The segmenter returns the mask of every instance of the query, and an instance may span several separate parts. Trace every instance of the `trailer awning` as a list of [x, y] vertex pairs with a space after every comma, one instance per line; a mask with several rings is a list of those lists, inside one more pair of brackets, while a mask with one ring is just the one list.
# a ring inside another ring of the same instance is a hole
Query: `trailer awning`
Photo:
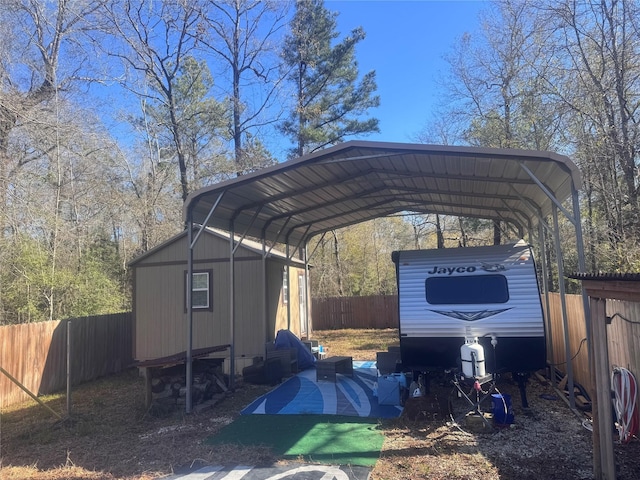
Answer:
[[267, 241], [301, 245], [315, 235], [375, 218], [402, 213], [437, 214], [500, 220], [524, 229], [532, 227], [552, 212], [554, 202], [558, 206], [581, 187], [581, 178], [577, 167], [568, 157], [550, 152], [433, 145], [351, 141], [224, 182], [200, 189], [190, 194], [184, 205], [184, 218], [194, 223], [233, 231]]

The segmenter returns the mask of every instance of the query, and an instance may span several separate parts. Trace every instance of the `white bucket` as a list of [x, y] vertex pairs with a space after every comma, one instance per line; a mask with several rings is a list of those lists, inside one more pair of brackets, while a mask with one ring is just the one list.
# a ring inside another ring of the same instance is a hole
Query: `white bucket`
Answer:
[[479, 344], [477, 338], [472, 339], [474, 340], [465, 339], [465, 344], [461, 346], [461, 353], [463, 376], [470, 378], [484, 377], [486, 375], [485, 366], [484, 348]]

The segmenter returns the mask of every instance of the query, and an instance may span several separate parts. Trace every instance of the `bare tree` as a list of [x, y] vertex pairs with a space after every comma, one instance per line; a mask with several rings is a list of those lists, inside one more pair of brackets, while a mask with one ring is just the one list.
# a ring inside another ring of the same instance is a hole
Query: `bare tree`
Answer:
[[451, 68], [451, 76], [447, 85], [451, 108], [449, 114], [466, 126], [462, 137], [470, 144], [502, 148], [531, 148], [541, 150], [554, 149], [560, 119], [552, 103], [545, 101], [548, 97], [545, 81], [539, 77], [544, 73], [546, 57], [540, 19], [535, 13], [533, 1], [494, 1], [484, 16], [480, 35], [465, 34], [453, 52], [447, 59]]
[[[55, 303], [53, 280], [56, 270], [59, 224], [57, 220], [62, 200], [62, 184], [63, 160], [59, 142], [39, 144], [52, 131], [58, 136], [58, 115], [63, 92], [68, 94], [74, 82], [87, 78], [87, 53], [83, 48], [83, 34], [95, 28], [98, 23], [96, 13], [104, 2], [96, 1], [71, 2], [64, 0], [50, 2], [7, 0], [0, 5], [0, 15], [3, 37], [2, 61], [0, 61], [0, 228], [3, 243], [17, 233], [8, 217], [9, 193], [15, 191], [12, 186], [17, 174], [29, 162], [48, 162], [50, 177], [56, 190], [55, 203], [55, 219], [49, 240], [52, 249], [50, 259], [50, 287], [47, 296], [48, 317], [52, 317]], [[15, 155], [15, 149], [25, 145], [31, 154]], [[4, 296], [0, 293], [0, 308], [4, 311]]]
[[635, 240], [640, 232], [640, 217], [638, 167], [640, 130], [640, 36], [640, 9], [635, 1], [605, 0], [601, 2], [580, 2], [573, 0], [538, 2], [526, 0], [496, 0], [490, 4], [483, 26], [483, 36], [467, 35], [449, 58], [452, 70], [450, 118], [457, 119], [464, 142], [478, 145], [555, 150], [571, 153], [580, 166], [585, 178], [589, 248], [592, 266], [596, 269], [596, 257], [610, 269], [627, 268], [638, 265]]
[[[70, 84], [81, 77], [81, 69], [87, 52], [76, 47], [78, 38], [84, 31], [94, 27], [94, 15], [104, 1], [71, 2], [64, 0], [50, 2], [7, 0], [0, 5], [0, 16], [3, 32], [2, 60], [0, 64], [0, 197], [0, 215], [4, 216], [11, 161], [8, 154], [11, 133], [17, 126], [35, 122], [38, 117], [36, 110], [52, 100], [59, 91], [69, 88]], [[67, 56], [60, 60], [63, 50], [67, 51]], [[70, 62], [70, 57], [74, 58], [74, 62]]]
[[[207, 83], [201, 75], [206, 75], [208, 70], [205, 64], [196, 61], [198, 50], [198, 34], [201, 30], [201, 6], [198, 1], [186, 2], [175, 0], [150, 3], [132, 1], [114, 2], [106, 9], [110, 24], [110, 31], [114, 33], [119, 41], [109, 49], [109, 54], [120, 60], [126, 71], [124, 86], [142, 100], [148, 114], [153, 115], [157, 128], [156, 133], [166, 132], [171, 146], [168, 152], [175, 160], [178, 166], [181, 197], [184, 202], [192, 188], [190, 184], [188, 163], [189, 139], [185, 133], [188, 128], [197, 124], [193, 122], [195, 116], [210, 118], [220, 114], [217, 104], [203, 100], [205, 93], [199, 89]], [[213, 131], [215, 122], [205, 120], [208, 127]], [[198, 101], [199, 108], [194, 109], [191, 101]], [[184, 76], [196, 75], [184, 81]], [[191, 148], [192, 155], [197, 151]]]
[[226, 0], [209, 2], [209, 7], [205, 14], [209, 34], [199, 40], [208, 47], [224, 65], [230, 87], [228, 96], [233, 118], [229, 123], [229, 134], [233, 143], [236, 171], [238, 175], [273, 163], [273, 159], [262, 146], [259, 136], [260, 129], [279, 120], [281, 109], [275, 107], [280, 85], [283, 80], [277, 53], [277, 45], [283, 35], [282, 31], [285, 25], [290, 2], [267, 0]]
[[146, 121], [139, 126], [142, 130], [139, 134], [145, 137], [147, 141], [135, 146], [130, 152], [119, 150], [112, 160], [111, 189], [114, 200], [129, 215], [118, 215], [112, 220], [118, 229], [124, 229], [128, 235], [136, 236], [138, 240], [129, 255], [133, 255], [148, 251], [177, 230], [181, 223], [176, 212], [180, 212], [180, 204], [172, 193], [174, 183], [171, 179], [175, 174], [170, 163], [162, 161], [157, 138]]
[[392, 251], [413, 248], [409, 223], [398, 217], [381, 218], [329, 232], [324, 236], [311, 242], [310, 249], [314, 254], [311, 260], [315, 265], [312, 283], [313, 296], [337, 296], [382, 295], [395, 293], [395, 272], [391, 258]]
[[550, 83], [557, 98], [571, 114], [572, 121], [570, 131], [574, 140], [576, 154], [589, 183], [588, 205], [593, 218], [604, 218], [606, 224], [600, 229], [593, 223], [590, 227], [591, 241], [598, 246], [604, 238], [610, 254], [600, 247], [599, 256], [603, 259], [610, 256], [614, 267], [629, 264], [628, 252], [634, 249], [640, 229], [640, 218], [638, 164], [640, 133], [640, 40], [639, 33], [640, 11], [636, 2], [611, 0], [584, 3], [566, 0], [560, 3], [554, 2], [542, 7], [552, 21], [554, 39], [559, 46], [555, 53], [566, 61], [558, 64]]

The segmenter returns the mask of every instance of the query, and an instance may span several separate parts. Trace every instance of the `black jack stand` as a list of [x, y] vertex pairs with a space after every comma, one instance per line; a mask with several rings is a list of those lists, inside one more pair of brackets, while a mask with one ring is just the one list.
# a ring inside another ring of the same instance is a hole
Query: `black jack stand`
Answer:
[[[481, 405], [495, 390], [495, 380], [493, 375], [487, 375], [483, 377], [479, 377], [469, 378], [458, 374], [454, 374], [452, 382], [458, 394], [467, 401], [467, 403], [474, 409], [470, 414], [479, 416], [487, 427], [492, 427], [491, 423], [487, 419], [481, 409]], [[485, 390], [484, 388], [485, 384], [489, 387]], [[464, 392], [468, 389], [469, 393]]]

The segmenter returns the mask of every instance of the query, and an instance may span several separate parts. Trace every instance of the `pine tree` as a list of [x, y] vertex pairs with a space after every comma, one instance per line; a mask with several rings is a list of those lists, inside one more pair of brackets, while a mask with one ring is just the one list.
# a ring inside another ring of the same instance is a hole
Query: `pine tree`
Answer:
[[281, 126], [283, 133], [290, 137], [295, 145], [291, 153], [295, 156], [300, 156], [343, 141], [345, 137], [379, 131], [377, 118], [360, 119], [370, 108], [379, 106], [380, 100], [376, 94], [375, 71], [368, 72], [358, 83], [358, 66], [355, 57], [355, 46], [366, 37], [362, 28], [355, 28], [348, 37], [336, 43], [339, 34], [336, 30], [336, 13], [327, 11], [322, 0], [297, 0], [296, 11], [290, 25], [290, 33], [285, 37], [283, 57], [285, 65], [290, 69], [288, 79], [294, 87], [296, 103], [287, 119]]

